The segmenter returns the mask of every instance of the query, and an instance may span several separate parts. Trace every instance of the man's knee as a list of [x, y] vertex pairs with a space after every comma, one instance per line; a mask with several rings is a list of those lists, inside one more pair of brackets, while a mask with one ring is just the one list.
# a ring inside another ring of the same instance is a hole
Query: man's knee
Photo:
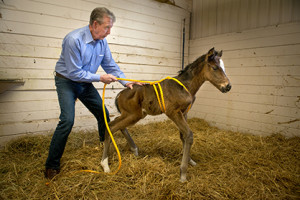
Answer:
[[60, 119], [59, 126], [60, 126], [67, 129], [71, 129], [73, 127], [74, 123], [74, 117], [68, 116], [64, 117], [61, 117]]

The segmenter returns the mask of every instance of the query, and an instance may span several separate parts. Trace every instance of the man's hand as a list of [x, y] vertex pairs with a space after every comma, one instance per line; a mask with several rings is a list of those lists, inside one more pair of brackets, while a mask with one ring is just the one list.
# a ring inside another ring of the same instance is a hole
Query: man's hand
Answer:
[[135, 85], [142, 85], [140, 86], [144, 85], [144, 83], [136, 82], [128, 82], [125, 86], [131, 89], [133, 89], [133, 85], [137, 84]]
[[109, 84], [112, 82], [118, 81], [116, 80], [118, 79], [114, 76], [110, 74], [105, 74], [100, 76], [100, 81], [104, 83]]

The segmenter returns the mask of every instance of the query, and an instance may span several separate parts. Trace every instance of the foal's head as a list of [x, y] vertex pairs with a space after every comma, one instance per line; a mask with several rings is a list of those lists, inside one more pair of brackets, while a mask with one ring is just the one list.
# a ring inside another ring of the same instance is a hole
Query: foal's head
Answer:
[[225, 93], [229, 91], [230, 91], [231, 87], [230, 81], [226, 75], [225, 70], [224, 64], [221, 58], [222, 54], [222, 51], [219, 52], [214, 50], [214, 48], [211, 48], [205, 57], [205, 64], [202, 71], [203, 71], [203, 75], [205, 79], [209, 81], [217, 88], [222, 92]]

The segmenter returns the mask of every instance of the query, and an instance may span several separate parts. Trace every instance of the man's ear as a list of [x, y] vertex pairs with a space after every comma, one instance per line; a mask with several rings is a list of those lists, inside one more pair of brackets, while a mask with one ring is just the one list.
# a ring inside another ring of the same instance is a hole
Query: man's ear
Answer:
[[94, 28], [98, 28], [97, 27], [99, 24], [95, 19], [92, 24], [93, 29]]

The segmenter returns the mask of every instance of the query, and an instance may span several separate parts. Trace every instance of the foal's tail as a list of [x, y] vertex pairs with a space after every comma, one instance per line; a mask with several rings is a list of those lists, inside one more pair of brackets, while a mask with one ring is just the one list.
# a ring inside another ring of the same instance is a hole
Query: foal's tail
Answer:
[[115, 100], [115, 105], [119, 113], [120, 113], [120, 111], [118, 103], [118, 99], [120, 95], [121, 92], [119, 92], [116, 97]]

